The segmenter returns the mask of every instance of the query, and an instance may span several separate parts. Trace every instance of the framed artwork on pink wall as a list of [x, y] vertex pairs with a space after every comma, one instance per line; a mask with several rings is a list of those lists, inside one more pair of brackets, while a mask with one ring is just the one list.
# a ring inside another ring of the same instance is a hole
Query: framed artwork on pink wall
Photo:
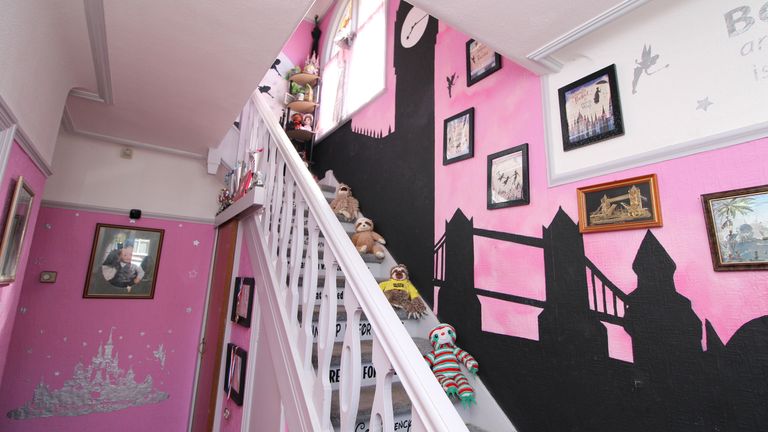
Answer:
[[23, 243], [31, 214], [33, 206], [34, 194], [32, 190], [24, 181], [23, 177], [19, 176], [15, 187], [7, 214], [3, 233], [2, 242], [0, 245], [0, 283], [9, 283], [15, 280], [18, 262], [23, 248]]
[[94, 237], [87, 277], [83, 293], [83, 298], [113, 298], [150, 299], [154, 297], [158, 266], [162, 249], [164, 230], [104, 224], [97, 224]]
[[501, 56], [486, 45], [471, 38], [466, 44], [466, 63], [467, 87], [471, 86], [497, 71], [501, 69], [502, 61]]
[[663, 226], [657, 176], [653, 174], [594, 185], [577, 189], [577, 194], [579, 214], [579, 230], [583, 233], [658, 227]]
[[528, 153], [528, 143], [488, 155], [487, 180], [487, 209], [493, 209], [530, 204]]
[[242, 406], [243, 402], [247, 360], [247, 351], [232, 343], [228, 343], [227, 348], [226, 365], [224, 385], [224, 390], [227, 395], [227, 399], [232, 399], [238, 406]]
[[768, 270], [768, 185], [759, 186], [702, 195], [703, 204], [714, 271]]
[[235, 288], [233, 298], [231, 314], [231, 320], [240, 325], [246, 327], [250, 327], [255, 285], [255, 279], [251, 277], [237, 277], [235, 281]]
[[624, 126], [619, 97], [615, 65], [610, 65], [563, 87], [558, 90], [563, 147], [564, 151], [568, 151], [615, 137], [624, 134]]
[[443, 139], [443, 165], [446, 165], [474, 157], [474, 108], [470, 108], [450, 117], [444, 121]]

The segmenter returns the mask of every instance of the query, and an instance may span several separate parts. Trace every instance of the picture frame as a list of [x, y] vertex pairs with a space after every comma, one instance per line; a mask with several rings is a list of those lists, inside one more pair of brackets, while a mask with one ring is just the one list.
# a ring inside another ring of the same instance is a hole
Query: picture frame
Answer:
[[564, 151], [568, 151], [613, 138], [624, 134], [624, 125], [617, 81], [615, 64], [613, 64], [558, 89], [561, 127]]
[[55, 271], [42, 271], [39, 276], [39, 282], [42, 283], [55, 283], [57, 278], [57, 272]]
[[501, 55], [494, 51], [489, 47], [483, 43], [474, 39], [471, 39], [466, 42], [466, 65], [467, 87], [472, 86], [488, 76], [501, 69], [502, 65]]
[[2, 239], [0, 246], [0, 284], [6, 284], [15, 281], [19, 259], [23, 248], [23, 244], [33, 209], [35, 193], [24, 180], [23, 176], [19, 176], [13, 191], [5, 220]]
[[235, 287], [233, 295], [232, 307], [230, 319], [234, 322], [245, 327], [250, 327], [253, 307], [253, 303], [255, 284], [255, 279], [252, 277], [237, 277], [235, 280]]
[[233, 343], [227, 343], [226, 365], [224, 385], [224, 390], [228, 398], [233, 400], [238, 406], [242, 406], [243, 402], [247, 361], [247, 351]]
[[475, 109], [472, 107], [448, 118], [444, 120], [443, 137], [443, 165], [446, 165], [474, 157], [474, 117]]
[[663, 223], [658, 188], [658, 182], [656, 173], [642, 176], [635, 177], [578, 188], [577, 193], [579, 216], [579, 229], [581, 233], [588, 233], [632, 229], [662, 227]]
[[711, 256], [714, 271], [735, 271], [768, 270], [768, 211], [768, 185], [757, 186], [701, 195], [707, 230]]
[[104, 224], [99, 223], [96, 226], [83, 294], [83, 298], [140, 299], [152, 299], [154, 295], [158, 268], [161, 256], [164, 230], [160, 229]]
[[530, 204], [529, 177], [528, 144], [526, 143], [498, 152], [488, 155], [487, 166], [487, 209], [496, 209]]

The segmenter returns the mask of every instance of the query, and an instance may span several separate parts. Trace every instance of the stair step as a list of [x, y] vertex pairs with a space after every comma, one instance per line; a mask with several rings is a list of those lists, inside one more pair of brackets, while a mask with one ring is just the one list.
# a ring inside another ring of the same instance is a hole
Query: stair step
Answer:
[[322, 192], [329, 192], [335, 194], [336, 188], [335, 186], [326, 185], [324, 184], [318, 184]]
[[[347, 318], [347, 314], [346, 309], [343, 305], [338, 305], [336, 313], [337, 320], [337, 324], [342, 323], [346, 323]], [[407, 314], [404, 310], [400, 309], [393, 309], [396, 313], [398, 317], [401, 321], [409, 320]], [[314, 306], [313, 311], [313, 322], [317, 322], [319, 319], [319, 315], [321, 306], [319, 304]], [[302, 308], [299, 304], [297, 319], [301, 321], [302, 315]], [[363, 321], [367, 322], [367, 319], [363, 313], [361, 316], [361, 322]]]
[[[372, 340], [361, 341], [361, 363], [365, 365], [368, 364], [372, 364]], [[335, 342], [334, 344], [330, 366], [335, 369], [341, 365], [341, 357], [343, 349], [343, 341]], [[421, 338], [415, 337], [413, 340], [420, 352], [424, 355], [432, 350], [432, 346], [426, 338]], [[312, 363], [316, 367], [317, 365], [317, 355], [316, 350], [313, 353]]]
[[[361, 254], [361, 257], [365, 263], [382, 263], [384, 260], [384, 258], [379, 258], [372, 254]], [[318, 260], [321, 261], [324, 257], [324, 249], [318, 247]], [[290, 248], [288, 248], [287, 251], [290, 257], [291, 252], [292, 252]], [[306, 247], [304, 251], [306, 252]], [[303, 269], [303, 264], [302, 267]]]
[[[402, 384], [395, 382], [392, 385], [392, 391], [393, 413], [396, 421], [405, 422], [410, 426], [411, 402]], [[360, 399], [358, 408], [358, 412], [355, 430], [368, 430], [368, 425], [375, 394], [375, 386], [361, 387]], [[334, 428], [338, 429], [340, 425], [340, 415], [339, 390], [333, 392], [331, 407], [331, 422]], [[403, 427], [402, 430], [407, 431], [410, 427]], [[359, 427], [362, 423], [363, 427]]]
[[[346, 277], [341, 273], [337, 272], [336, 283], [336, 288], [343, 288], [345, 285]], [[325, 270], [320, 270], [318, 274], [318, 278], [317, 285], [319, 289], [325, 286]], [[302, 287], [304, 286], [304, 278], [303, 273], [298, 279], [299, 286]], [[388, 280], [388, 276], [387, 278], [373, 276], [378, 283]]]

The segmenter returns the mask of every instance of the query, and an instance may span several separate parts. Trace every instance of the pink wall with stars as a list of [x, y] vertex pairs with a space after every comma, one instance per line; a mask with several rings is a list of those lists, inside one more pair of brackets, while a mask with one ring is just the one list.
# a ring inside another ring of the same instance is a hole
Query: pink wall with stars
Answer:
[[23, 176], [26, 182], [35, 194], [31, 216], [29, 221], [18, 264], [16, 281], [7, 284], [0, 284], [0, 382], [2, 382], [15, 318], [18, 310], [17, 306], [21, 292], [22, 284], [27, 267], [27, 259], [34, 234], [34, 229], [40, 207], [46, 178], [22, 148], [15, 141], [11, 148], [5, 172], [0, 185], [0, 201], [2, 210], [0, 224], [3, 228], [16, 182], [19, 176]]
[[[60, 431], [106, 430], [117, 431], [157, 430], [159, 424], [167, 431], [184, 431], [188, 421], [198, 342], [215, 233], [212, 225], [142, 217], [132, 225], [126, 216], [88, 211], [43, 207], [34, 230], [35, 236], [29, 256], [28, 268], [9, 351], [6, 376], [0, 391], [0, 411], [4, 414], [31, 401], [36, 386], [43, 380], [53, 392], [72, 378], [75, 365], [80, 361], [87, 367], [96, 355], [101, 344], [106, 344], [111, 334], [120, 369], [133, 371], [136, 383], [141, 383], [150, 375], [154, 389], [168, 394], [169, 398], [157, 402], [110, 412], [66, 417], [60, 416], [14, 420], [0, 415], [0, 431]], [[154, 299], [83, 299], [82, 295], [96, 223], [107, 223], [134, 227], [160, 228], [165, 230]], [[42, 270], [58, 271], [57, 283], [45, 284], [37, 281]], [[161, 351], [165, 353], [164, 365], [162, 359]]]

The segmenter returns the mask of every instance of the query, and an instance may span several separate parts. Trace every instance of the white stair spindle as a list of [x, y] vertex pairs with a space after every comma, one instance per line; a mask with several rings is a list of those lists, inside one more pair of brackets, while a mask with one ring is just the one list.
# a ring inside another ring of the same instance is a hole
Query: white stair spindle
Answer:
[[320, 230], [315, 221], [311, 216], [308, 221], [308, 240], [304, 271], [302, 282], [302, 318], [301, 322], [303, 339], [301, 339], [300, 352], [302, 363], [307, 370], [311, 370], [312, 366], [311, 361], [314, 335], [313, 330], [313, 312], [317, 290], [319, 261], [318, 256], [318, 242]]
[[322, 424], [322, 430], [331, 430], [330, 418], [332, 389], [330, 378], [330, 364], [332, 357], [336, 329], [337, 315], [337, 287], [336, 274], [337, 264], [331, 250], [326, 244], [323, 250], [323, 260], [325, 271], [325, 281], [322, 293], [320, 312], [318, 322], [317, 355], [318, 362], [314, 393], [316, 403], [319, 403], [320, 410], [319, 414]]
[[[340, 384], [340, 431], [352, 431], [356, 423], [360, 397], [362, 374], [361, 351], [361, 336], [359, 328], [362, 310], [355, 296], [347, 294], [344, 298], [344, 304], [347, 316], [347, 321], [341, 360], [341, 373], [344, 377]], [[345, 292], [347, 287], [348, 281], [345, 281]]]
[[[269, 243], [270, 251], [269, 256], [273, 263], [277, 255], [278, 244], [279, 240], [279, 235], [281, 231], [280, 222], [282, 215], [282, 208], [285, 201], [284, 193], [285, 173], [285, 163], [280, 155], [276, 159], [277, 163], [276, 184], [274, 196], [272, 218], [270, 228], [270, 236]], [[279, 281], [281, 285], [284, 284], [284, 281]]]
[[296, 194], [296, 201], [293, 233], [290, 251], [290, 279], [288, 309], [288, 317], [297, 316], [298, 306], [299, 302], [303, 302], [299, 295], [298, 287], [304, 252], [304, 244], [305, 220], [303, 215], [306, 208], [304, 200], [299, 194]]
[[291, 233], [295, 228], [296, 219], [293, 214], [295, 210], [294, 192], [295, 190], [295, 181], [291, 178], [286, 177], [286, 187], [284, 195], [283, 208], [280, 230], [280, 238], [279, 257], [277, 265], [278, 280], [283, 284], [287, 285], [288, 265], [288, 253], [289, 241], [291, 237]]
[[392, 380], [394, 372], [392, 365], [382, 348], [378, 339], [379, 335], [374, 333], [372, 358], [374, 367], [376, 371], [376, 384], [374, 400], [369, 424], [370, 432], [381, 432], [385, 431], [389, 432], [394, 430], [394, 419], [392, 399]]

